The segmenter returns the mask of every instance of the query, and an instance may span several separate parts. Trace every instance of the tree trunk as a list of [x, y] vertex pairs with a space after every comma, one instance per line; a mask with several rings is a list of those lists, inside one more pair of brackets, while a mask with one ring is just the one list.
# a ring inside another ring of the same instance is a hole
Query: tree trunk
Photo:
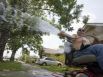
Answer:
[[[3, 61], [3, 52], [4, 52], [5, 46], [9, 37], [9, 31], [8, 30], [6, 30], [7, 28], [6, 29], [4, 28], [5, 26], [3, 24], [0, 24], [0, 61]], [[2, 4], [0, 9], [0, 12], [1, 12], [1, 16], [4, 16], [5, 13], [4, 11], [6, 10], [4, 8], [7, 8], [7, 3], [6, 0], [0, 0], [0, 3], [3, 3], [4, 5], [4, 6]], [[2, 21], [2, 20], [0, 22]], [[3, 9], [2, 9], [3, 8]], [[4, 22], [5, 23], [5, 22]], [[6, 27], [7, 27], [7, 26]]]
[[39, 54], [40, 58], [42, 58], [44, 50], [43, 51], [43, 47], [40, 51], [39, 49]]
[[3, 54], [5, 47], [6, 44], [9, 37], [9, 31], [7, 30], [1, 30], [0, 33], [0, 61], [3, 61]]
[[11, 56], [10, 61], [14, 61], [15, 59], [16, 50], [13, 50]]

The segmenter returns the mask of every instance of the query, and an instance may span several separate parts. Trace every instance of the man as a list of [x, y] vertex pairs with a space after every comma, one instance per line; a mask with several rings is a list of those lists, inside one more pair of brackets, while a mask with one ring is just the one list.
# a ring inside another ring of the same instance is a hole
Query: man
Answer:
[[83, 36], [84, 34], [84, 30], [81, 28], [79, 28], [77, 32], [77, 35], [74, 37], [72, 37], [64, 32], [63, 34], [63, 32], [58, 35], [63, 36], [68, 38], [72, 38], [73, 40], [72, 39], [73, 46], [76, 52], [72, 55], [74, 56], [73, 62], [84, 63], [97, 61], [102, 70], [103, 70], [103, 44], [99, 44], [91, 45], [90, 47], [89, 43], [90, 44], [88, 40]]
[[[67, 42], [64, 44], [65, 64], [71, 66], [72, 63], [73, 53], [72, 53], [74, 50], [77, 51], [83, 48], [83, 45], [89, 45], [91, 43], [89, 42], [90, 41], [85, 38], [85, 37], [83, 37], [84, 36], [84, 29], [80, 28], [78, 29], [77, 34], [74, 34], [73, 36], [71, 36], [70, 35], [62, 31], [58, 34], [59, 36], [66, 37], [68, 42]], [[71, 48], [71, 45], [72, 45], [72, 48]], [[72, 42], [72, 43], [69, 43]], [[81, 45], [82, 45], [82, 48]], [[70, 49], [73, 49], [73, 50]], [[71, 51], [72, 51], [72, 52]]]
[[72, 43], [73, 47], [76, 51], [80, 50], [84, 47], [82, 46], [86, 46], [90, 45], [90, 43], [88, 39], [84, 37], [85, 33], [84, 30], [85, 29], [79, 28], [77, 32], [77, 34], [73, 34], [72, 36], [62, 31], [57, 35], [64, 37], [65, 37], [69, 39], [72, 39]]
[[[78, 50], [83, 49], [84, 44], [86, 46], [90, 44], [89, 40], [82, 36], [84, 36], [84, 30], [81, 28], [78, 29], [78, 31], [77, 31], [77, 35], [75, 34], [73, 36], [71, 36], [69, 34], [67, 34], [65, 32], [62, 31], [58, 34], [59, 36], [66, 37], [68, 42], [65, 43], [65, 45], [64, 44], [65, 64], [71, 66], [71, 63], [72, 63], [73, 53], [72, 52], [74, 51], [75, 48], [75, 51], [78, 51]], [[72, 47], [71, 47], [71, 44], [72, 44]], [[69, 42], [72, 42], [72, 43]], [[81, 45], [82, 45], [82, 48]], [[72, 47], [74, 47], [72, 48]], [[72, 50], [71, 50], [72, 49]]]

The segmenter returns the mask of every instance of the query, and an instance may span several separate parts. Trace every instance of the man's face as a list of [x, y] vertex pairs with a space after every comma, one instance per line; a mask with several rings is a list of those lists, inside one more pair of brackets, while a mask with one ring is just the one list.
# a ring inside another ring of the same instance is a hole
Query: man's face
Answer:
[[81, 36], [82, 35], [84, 35], [85, 31], [84, 33], [84, 29], [80, 28], [82, 29], [78, 29], [77, 34]]

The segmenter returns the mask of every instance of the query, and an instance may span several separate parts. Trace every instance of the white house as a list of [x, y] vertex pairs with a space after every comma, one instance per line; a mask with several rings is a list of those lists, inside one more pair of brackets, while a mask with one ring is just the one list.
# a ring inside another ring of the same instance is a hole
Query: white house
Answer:
[[103, 23], [87, 23], [84, 27], [85, 31], [87, 35], [92, 35], [97, 37], [100, 41], [103, 40]]

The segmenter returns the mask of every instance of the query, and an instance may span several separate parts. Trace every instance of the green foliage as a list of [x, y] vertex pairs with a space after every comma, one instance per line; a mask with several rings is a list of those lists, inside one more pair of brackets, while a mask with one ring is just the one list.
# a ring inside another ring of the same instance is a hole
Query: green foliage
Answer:
[[[71, 26], [71, 22], [72, 24], [74, 19], [75, 20], [76, 19], [78, 23], [79, 21], [79, 17], [81, 13], [82, 10], [80, 9], [84, 6], [82, 5], [77, 5], [77, 0], [29, 0], [31, 1], [27, 0], [9, 0], [11, 5], [14, 5], [15, 4], [19, 6], [23, 9], [27, 8], [26, 9], [26, 11], [31, 14], [42, 17], [45, 17], [45, 11], [48, 12], [48, 13], [53, 15], [54, 17], [55, 18], [55, 16], [58, 16], [59, 18], [59, 25], [55, 25], [57, 26], [57, 28], [61, 29], [63, 26], [65, 29], [70, 27]], [[56, 20], [54, 18], [54, 21]]]
[[26, 63], [30, 63], [30, 56], [26, 54], [23, 54], [22, 59], [20, 59]]
[[64, 55], [65, 54], [48, 54], [44, 55], [55, 59], [63, 63], [64, 63], [65, 60]]
[[89, 16], [88, 15], [83, 17], [83, 21], [84, 25], [86, 25], [89, 19]]
[[17, 8], [22, 11], [25, 12], [27, 11], [28, 4], [29, 0], [8, 0], [10, 5], [15, 8]]
[[51, 15], [53, 13], [54, 16], [58, 16], [59, 18], [59, 25], [57, 27], [61, 29], [61, 28], [65, 28], [66, 29], [70, 27], [72, 22], [73, 22], [73, 20], [77, 19], [75, 20], [79, 21], [79, 17], [81, 13], [82, 10], [80, 9], [84, 6], [82, 5], [77, 5], [76, 2], [78, 1], [74, 0], [42, 0], [42, 4], [43, 3], [46, 5], [41, 4], [43, 5], [43, 8], [40, 9], [47, 10]]
[[23, 57], [22, 55], [21, 59], [23, 62], [31, 64], [31, 63], [35, 63], [36, 59], [36, 58], [31, 57], [28, 55], [23, 53]]

